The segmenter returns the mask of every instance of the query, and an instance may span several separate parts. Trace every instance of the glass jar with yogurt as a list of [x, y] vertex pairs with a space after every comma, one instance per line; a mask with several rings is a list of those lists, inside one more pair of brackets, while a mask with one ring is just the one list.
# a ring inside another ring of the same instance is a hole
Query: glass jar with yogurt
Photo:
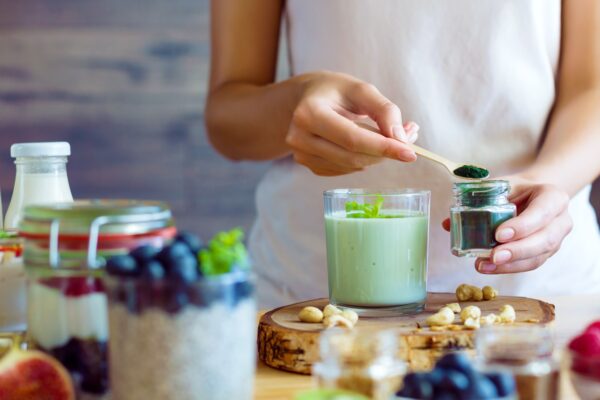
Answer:
[[28, 279], [28, 333], [36, 346], [56, 357], [71, 372], [79, 394], [102, 395], [108, 391], [108, 365], [107, 361], [108, 327], [108, 313], [106, 292], [102, 279], [105, 259], [113, 255], [125, 254], [132, 249], [145, 244], [159, 247], [173, 238], [176, 233], [169, 208], [163, 203], [122, 200], [96, 200], [50, 205], [33, 205], [26, 208], [19, 229], [24, 241], [24, 263]]
[[406, 189], [390, 190], [337, 189], [324, 192], [325, 223], [329, 292], [331, 304], [355, 309], [360, 314], [371, 316], [397, 315], [403, 313], [414, 313], [423, 309], [427, 293], [426, 285], [430, 192], [426, 191]]
[[68, 157], [72, 153], [68, 142], [42, 142], [38, 143], [20, 143], [11, 145], [11, 156], [15, 158], [16, 172], [13, 194], [5, 217], [4, 230], [16, 230], [24, 209], [28, 204], [46, 204], [72, 202], [73, 200], [68, 179], [66, 166]]

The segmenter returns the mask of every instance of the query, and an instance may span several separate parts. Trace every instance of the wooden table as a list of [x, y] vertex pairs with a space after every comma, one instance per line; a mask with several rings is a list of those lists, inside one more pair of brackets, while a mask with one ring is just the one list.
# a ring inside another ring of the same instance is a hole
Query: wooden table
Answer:
[[[553, 326], [555, 333], [557, 347], [562, 348], [570, 338], [579, 333], [587, 324], [596, 319], [600, 319], [600, 293], [592, 295], [581, 295], [544, 298], [544, 300], [556, 305], [556, 320]], [[312, 387], [312, 377], [283, 372], [272, 369], [259, 362], [257, 371], [255, 396], [255, 400], [292, 400], [295, 394]], [[569, 400], [577, 398], [564, 373], [561, 385], [561, 399]]]

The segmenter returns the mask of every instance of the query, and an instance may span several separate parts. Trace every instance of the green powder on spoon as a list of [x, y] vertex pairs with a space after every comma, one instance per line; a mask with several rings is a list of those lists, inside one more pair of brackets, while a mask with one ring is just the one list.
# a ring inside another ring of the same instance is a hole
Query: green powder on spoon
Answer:
[[461, 177], [468, 178], [481, 179], [485, 178], [489, 176], [489, 170], [472, 165], [464, 165], [452, 171], [454, 174]]

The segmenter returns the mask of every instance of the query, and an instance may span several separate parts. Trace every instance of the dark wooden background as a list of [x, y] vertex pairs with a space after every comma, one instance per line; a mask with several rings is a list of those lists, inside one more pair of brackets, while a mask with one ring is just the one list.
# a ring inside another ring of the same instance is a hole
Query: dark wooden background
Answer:
[[267, 164], [231, 163], [219, 157], [208, 145], [204, 132], [203, 111], [208, 72], [209, 44], [208, 0], [22, 0], [16, 1], [0, 0], [0, 183], [5, 210], [10, 198], [14, 174], [8, 146], [15, 142], [62, 140], [71, 142], [73, 153], [68, 166], [73, 195], [78, 198], [92, 197], [161, 199], [170, 202], [181, 227], [207, 236], [217, 230], [239, 225], [249, 228], [254, 212], [253, 190]]

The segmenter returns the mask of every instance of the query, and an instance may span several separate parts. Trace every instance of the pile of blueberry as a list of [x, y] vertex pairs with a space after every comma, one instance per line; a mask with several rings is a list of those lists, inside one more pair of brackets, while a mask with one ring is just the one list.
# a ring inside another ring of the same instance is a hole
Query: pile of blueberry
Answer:
[[133, 250], [128, 254], [111, 257], [106, 264], [106, 271], [113, 279], [114, 285], [109, 285], [108, 290], [112, 298], [127, 306], [130, 312], [138, 313], [153, 307], [162, 309], [170, 313], [177, 313], [189, 305], [201, 307], [209, 306], [217, 301], [226, 303], [233, 306], [239, 301], [252, 295], [252, 284], [242, 276], [231, 285], [223, 285], [204, 275], [199, 260], [200, 251], [208, 251], [199, 238], [192, 234], [183, 232], [178, 234], [170, 244], [162, 248], [144, 245]]
[[402, 398], [445, 400], [465, 400], [511, 398], [515, 396], [516, 390], [515, 380], [511, 374], [504, 372], [498, 372], [482, 373], [475, 370], [468, 357], [463, 353], [450, 353], [441, 358], [432, 371], [424, 373], [410, 373], [405, 376], [403, 387], [396, 395]]

